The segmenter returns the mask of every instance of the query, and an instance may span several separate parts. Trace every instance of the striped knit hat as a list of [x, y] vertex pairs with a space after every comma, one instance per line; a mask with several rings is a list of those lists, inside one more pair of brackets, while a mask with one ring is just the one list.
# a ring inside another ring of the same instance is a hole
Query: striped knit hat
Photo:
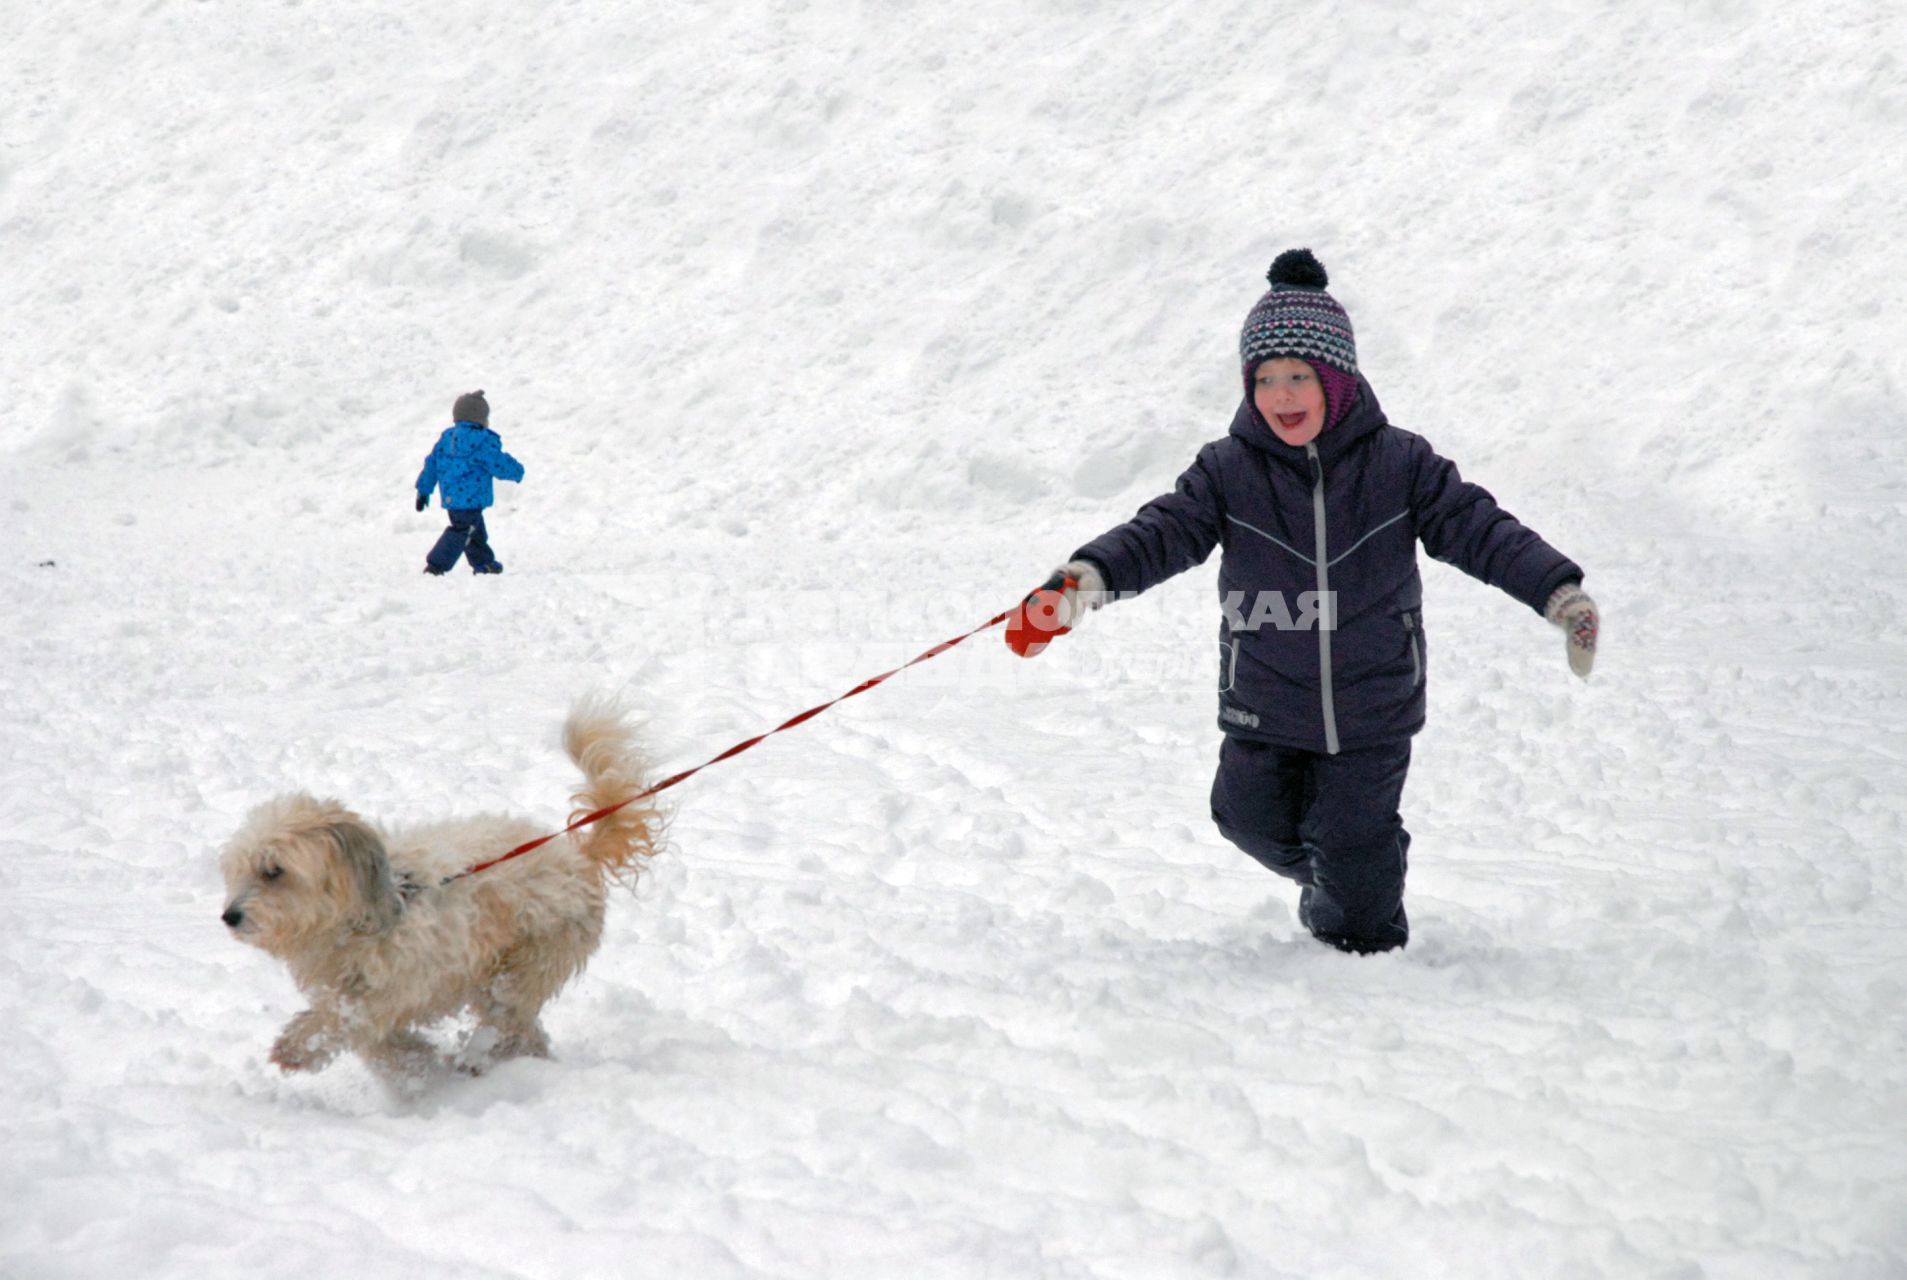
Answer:
[[1356, 399], [1358, 372], [1354, 331], [1348, 314], [1326, 291], [1329, 275], [1309, 249], [1292, 249], [1278, 255], [1266, 276], [1271, 287], [1251, 310], [1240, 334], [1240, 359], [1248, 399], [1257, 365], [1279, 356], [1302, 359], [1315, 369], [1327, 401], [1326, 429], [1340, 421]]

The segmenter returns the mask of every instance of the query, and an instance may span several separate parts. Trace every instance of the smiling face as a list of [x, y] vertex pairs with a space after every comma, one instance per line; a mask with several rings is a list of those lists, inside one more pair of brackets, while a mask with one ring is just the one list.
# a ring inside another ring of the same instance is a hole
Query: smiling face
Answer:
[[1323, 429], [1326, 415], [1326, 402], [1322, 387], [1311, 365], [1299, 358], [1278, 357], [1263, 361], [1253, 373], [1253, 401], [1260, 414], [1281, 442], [1300, 448], [1316, 439]]

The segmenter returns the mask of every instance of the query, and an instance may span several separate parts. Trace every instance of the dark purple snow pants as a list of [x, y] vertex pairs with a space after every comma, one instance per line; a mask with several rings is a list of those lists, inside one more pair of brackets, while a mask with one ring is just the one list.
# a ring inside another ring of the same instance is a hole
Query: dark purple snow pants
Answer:
[[1347, 952], [1370, 953], [1405, 946], [1409, 928], [1402, 901], [1409, 841], [1398, 810], [1411, 756], [1409, 739], [1330, 755], [1266, 745], [1226, 736], [1210, 800], [1214, 820], [1223, 835], [1267, 868], [1304, 886], [1299, 905], [1300, 920], [1317, 938]]
[[487, 539], [487, 529], [481, 509], [451, 509], [446, 512], [449, 523], [427, 556], [427, 566], [432, 572], [441, 574], [454, 566], [460, 556], [465, 556], [474, 571], [485, 573], [495, 558]]

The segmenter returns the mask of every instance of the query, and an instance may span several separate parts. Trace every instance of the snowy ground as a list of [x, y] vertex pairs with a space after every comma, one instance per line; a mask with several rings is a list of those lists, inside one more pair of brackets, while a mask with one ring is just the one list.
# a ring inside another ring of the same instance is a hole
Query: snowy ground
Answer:
[[[1907, 403], [1907, 22], [1894, 5], [1336, 5], [828, 4], [218, 5], [15, 5], [0, 27], [0, 877], [0, 1276], [180, 1276], [1853, 1277], [1907, 1276]], [[1294, 922], [1294, 897], [1210, 829], [1212, 566], [1109, 613], [1029, 663], [986, 634], [674, 791], [673, 849], [613, 912], [601, 953], [547, 1017], [558, 1054], [399, 1101], [354, 1063], [286, 1079], [263, 1056], [298, 997], [276, 965], [225, 936], [215, 850], [255, 800], [302, 786], [392, 821], [510, 808], [561, 823], [570, 780], [554, 732], [573, 697], [626, 692], [662, 765], [689, 766], [991, 617], [1073, 547], [1157, 493], [1230, 418], [1235, 332], [1277, 249], [1306, 243], [1327, 261], [1385, 405], [1589, 569], [1606, 636], [1593, 682], [1570, 680], [1558, 635], [1516, 604], [1430, 563], [1431, 708], [1410, 785], [1412, 947], [1361, 961], [1317, 947]], [[417, 573], [440, 518], [412, 513], [409, 486], [453, 395], [481, 385], [528, 477], [492, 514], [503, 578]]]

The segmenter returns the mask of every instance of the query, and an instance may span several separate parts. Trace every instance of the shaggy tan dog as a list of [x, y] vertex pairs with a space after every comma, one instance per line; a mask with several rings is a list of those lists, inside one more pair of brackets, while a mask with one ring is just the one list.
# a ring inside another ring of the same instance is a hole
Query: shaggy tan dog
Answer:
[[[336, 802], [295, 793], [266, 802], [252, 812], [221, 855], [228, 900], [222, 918], [234, 937], [283, 960], [312, 1007], [292, 1018], [273, 1046], [270, 1059], [285, 1071], [318, 1070], [345, 1049], [357, 1053], [383, 1077], [397, 1083], [429, 1074], [444, 1062], [417, 1029], [469, 1008], [479, 1021], [462, 1066], [522, 1055], [548, 1056], [548, 1039], [538, 1020], [541, 1009], [586, 963], [601, 941], [608, 880], [633, 880], [641, 859], [656, 853], [662, 820], [649, 799], [483, 872], [444, 883], [446, 878], [543, 835], [550, 829], [527, 820], [489, 815], [382, 832]], [[579, 817], [643, 792], [644, 765], [620, 716], [605, 704], [583, 703], [573, 710], [564, 727], [564, 748], [586, 778], [572, 799]]]

